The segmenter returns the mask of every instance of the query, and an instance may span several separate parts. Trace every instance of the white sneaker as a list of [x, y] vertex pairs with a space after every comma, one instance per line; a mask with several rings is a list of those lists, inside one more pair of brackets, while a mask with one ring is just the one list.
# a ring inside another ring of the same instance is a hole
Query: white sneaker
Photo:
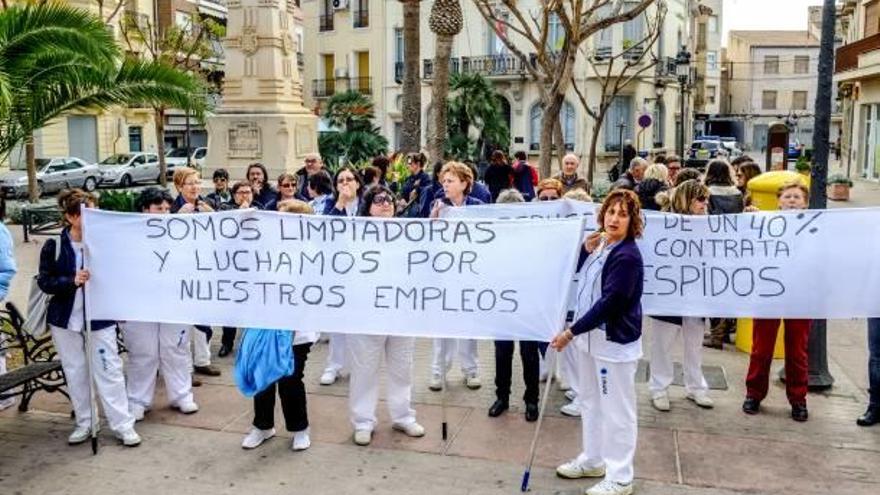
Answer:
[[129, 411], [131, 415], [132, 415], [136, 422], [139, 422], [143, 420], [147, 409], [141, 405], [129, 402]]
[[605, 476], [605, 466], [600, 466], [591, 468], [580, 465], [576, 459], [556, 467], [556, 472], [559, 477], [568, 479], [591, 478], [601, 477]]
[[574, 390], [568, 389], [570, 390], [566, 390], [564, 395], [566, 399], [570, 401], [574, 401], [576, 398], [576, 394]]
[[302, 451], [308, 449], [310, 446], [310, 439], [309, 430], [307, 427], [306, 429], [299, 431], [293, 433], [293, 437], [291, 447], [292, 451]]
[[480, 388], [482, 384], [480, 379], [476, 372], [468, 373], [465, 378], [465, 383], [468, 388], [474, 390]]
[[651, 398], [653, 399], [651, 401], [653, 407], [659, 411], [666, 412], [670, 411], [671, 408], [667, 392], [663, 392]]
[[185, 401], [179, 402], [172, 404], [172, 408], [179, 410], [182, 414], [192, 414], [198, 411], [199, 409], [198, 405], [193, 401]]
[[633, 492], [633, 483], [623, 484], [607, 480], [603, 480], [603, 481], [592, 487], [585, 492], [586, 495], [631, 495]]
[[571, 417], [580, 417], [581, 413], [580, 409], [577, 403], [573, 402], [569, 402], [568, 404], [561, 406], [560, 411], [563, 415]]
[[122, 441], [123, 445], [127, 447], [133, 447], [138, 446], [141, 442], [141, 437], [137, 434], [133, 428], [128, 429], [116, 432], [115, 433], [116, 438]]
[[372, 435], [372, 430], [355, 430], [353, 439], [356, 445], [362, 446], [366, 446], [370, 444]]
[[87, 426], [77, 426], [71, 434], [69, 435], [68, 440], [69, 445], [75, 445], [80, 444], [84, 442], [90, 438], [90, 428]]
[[714, 401], [710, 398], [706, 392], [699, 392], [697, 393], [687, 393], [686, 398], [696, 403], [699, 407], [707, 409], [712, 409], [714, 406]]
[[325, 386], [334, 384], [337, 381], [338, 375], [337, 371], [332, 369], [326, 369], [323, 373], [320, 378], [320, 384]]
[[443, 380], [441, 375], [437, 374], [433, 374], [428, 386], [429, 390], [434, 391], [441, 391], [443, 387]]
[[393, 429], [404, 433], [408, 436], [413, 437], [421, 437], [425, 435], [425, 431], [424, 427], [416, 422], [406, 424], [402, 424], [396, 423], [392, 425]]
[[262, 430], [253, 426], [243, 440], [241, 445], [243, 449], [253, 449], [261, 445], [265, 441], [275, 436], [276, 430], [272, 428], [266, 430]]

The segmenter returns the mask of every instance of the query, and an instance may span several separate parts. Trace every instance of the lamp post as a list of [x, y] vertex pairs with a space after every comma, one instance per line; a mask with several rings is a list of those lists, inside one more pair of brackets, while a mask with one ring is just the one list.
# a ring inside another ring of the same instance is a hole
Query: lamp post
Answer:
[[654, 113], [653, 134], [654, 134], [652, 146], [658, 142], [658, 137], [662, 139], [664, 137], [659, 135], [662, 131], [664, 126], [661, 120], [664, 116], [659, 114], [659, 110], [662, 103], [664, 92], [665, 94], [665, 84], [662, 80], [658, 79], [655, 83], [654, 87], [656, 99], [655, 100]]
[[685, 94], [687, 90], [690, 77], [690, 71], [691, 55], [684, 45], [676, 56], [676, 73], [679, 84], [680, 96], [680, 129], [677, 146], [677, 154], [683, 157], [684, 155], [686, 120], [686, 101]]

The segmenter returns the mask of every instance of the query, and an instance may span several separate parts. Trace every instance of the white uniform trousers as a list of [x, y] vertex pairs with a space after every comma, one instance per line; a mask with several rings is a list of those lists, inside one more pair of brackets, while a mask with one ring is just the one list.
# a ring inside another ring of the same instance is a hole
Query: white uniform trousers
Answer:
[[190, 325], [173, 324], [150, 322], [127, 322], [121, 325], [126, 346], [128, 350], [127, 385], [129, 401], [148, 409], [152, 405], [157, 377], [157, 372], [161, 371], [166, 390], [168, 401], [173, 404], [187, 403], [193, 401], [190, 367], [189, 339]]
[[445, 371], [448, 372], [452, 365], [454, 354], [458, 354], [462, 371], [465, 375], [478, 373], [478, 365], [477, 340], [473, 339], [434, 339], [433, 344], [432, 374], [437, 375], [442, 375], [444, 370], [442, 365], [445, 364]]
[[[135, 422], [134, 418], [129, 412], [122, 361], [118, 355], [115, 327], [111, 326], [106, 329], [91, 331], [92, 355], [92, 371], [96, 388], [96, 395], [100, 398], [104, 412], [111, 429], [118, 432], [132, 428]], [[67, 384], [67, 388], [74, 410], [77, 427], [89, 427], [91, 423], [91, 414], [89, 388], [89, 381], [84, 340], [84, 336], [80, 333], [52, 326], [51, 331], [56, 350], [61, 361]]]
[[325, 367], [325, 371], [332, 371], [338, 374], [348, 369], [346, 362], [347, 353], [346, 348], [347, 335], [340, 333], [328, 333], [329, 346], [327, 359]]
[[346, 335], [346, 341], [350, 371], [349, 399], [350, 419], [354, 430], [373, 430], [377, 422], [376, 409], [379, 396], [379, 369], [384, 359], [387, 377], [387, 404], [392, 423], [406, 425], [416, 422], [416, 412], [411, 406], [412, 368], [415, 339], [411, 337], [367, 335]]
[[652, 332], [649, 388], [653, 396], [664, 393], [673, 381], [673, 361], [671, 348], [680, 332], [683, 345], [683, 370], [686, 393], [703, 393], [708, 391], [708, 386], [702, 373], [702, 348], [704, 333], [704, 326], [702, 318], [684, 317], [681, 326], [651, 318]]
[[207, 338], [207, 335], [203, 332], [193, 328], [190, 333], [192, 337], [192, 364], [195, 366], [209, 366], [211, 362], [210, 345]]
[[579, 371], [577, 360], [580, 353], [573, 345], [569, 345], [560, 352], [558, 356], [561, 377], [575, 394], [578, 395], [579, 385], [578, 383], [579, 379], [578, 371]]
[[605, 361], [585, 352], [578, 351], [579, 384], [580, 388], [578, 396], [581, 411], [583, 452], [579, 455], [577, 461], [581, 466], [594, 467], [604, 465], [606, 470], [605, 479], [624, 484], [631, 483], [634, 477], [633, 464], [637, 440], [637, 419], [635, 381], [638, 361], [618, 362]]

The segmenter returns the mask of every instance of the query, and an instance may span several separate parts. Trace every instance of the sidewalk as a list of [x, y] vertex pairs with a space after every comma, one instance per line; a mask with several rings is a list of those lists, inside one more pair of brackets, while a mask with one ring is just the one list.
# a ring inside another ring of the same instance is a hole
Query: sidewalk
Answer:
[[[94, 458], [86, 445], [68, 448], [65, 441], [71, 427], [69, 404], [59, 394], [37, 394], [30, 413], [21, 414], [14, 409], [0, 412], [0, 493], [141, 494], [307, 493], [312, 494], [368, 493], [379, 494], [509, 494], [518, 492], [534, 425], [523, 420], [521, 371], [515, 358], [514, 385], [510, 411], [499, 419], [488, 418], [486, 412], [494, 397], [492, 343], [481, 341], [479, 348], [484, 388], [474, 392], [466, 389], [456, 368], [451, 375], [447, 414], [451, 432], [448, 446], [440, 442], [441, 395], [427, 390], [432, 342], [420, 338], [415, 356], [413, 397], [419, 420], [429, 432], [423, 439], [411, 439], [391, 430], [384, 402], [378, 406], [379, 423], [370, 448], [354, 446], [347, 417], [347, 379], [328, 387], [317, 385], [327, 355], [327, 344], [316, 344], [305, 368], [313, 442], [308, 452], [291, 453], [286, 431], [256, 451], [243, 451], [239, 444], [252, 419], [252, 405], [235, 388], [231, 373], [232, 357], [215, 360], [224, 373], [194, 391], [201, 410], [187, 417], [168, 409], [160, 386], [155, 407], [137, 427], [145, 442], [138, 449], [122, 449], [105, 427], [101, 435], [102, 451]], [[736, 493], [873, 494], [880, 492], [880, 428], [859, 428], [854, 423], [866, 403], [866, 359], [864, 320], [829, 321], [829, 366], [837, 382], [830, 391], [809, 395], [810, 421], [802, 424], [791, 421], [782, 385], [775, 380], [761, 416], [746, 416], [741, 412], [747, 356], [727, 346], [724, 351], [705, 350], [704, 366], [721, 366], [729, 389], [712, 391], [716, 409], [703, 411], [685, 399], [682, 387], [671, 388], [672, 412], [661, 413], [651, 408], [646, 384], [638, 383], [640, 436], [636, 462], [637, 494], [669, 494], [728, 495]], [[581, 421], [562, 416], [557, 409], [565, 401], [554, 385], [549, 402], [531, 483], [533, 493], [577, 494], [592, 483], [557, 479], [552, 468], [579, 453]], [[39, 243], [21, 244], [21, 227], [13, 226], [19, 268], [9, 298], [24, 308], [29, 281], [36, 269]], [[858, 182], [849, 206], [880, 205], [880, 185]], [[646, 326], [645, 352], [648, 356], [650, 323]], [[275, 424], [283, 430], [279, 409]]]

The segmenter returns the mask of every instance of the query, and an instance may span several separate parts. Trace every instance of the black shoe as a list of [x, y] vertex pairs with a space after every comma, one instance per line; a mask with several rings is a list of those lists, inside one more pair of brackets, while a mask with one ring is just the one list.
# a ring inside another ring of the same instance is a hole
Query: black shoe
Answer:
[[539, 414], [539, 408], [537, 403], [526, 403], [525, 411], [524, 415], [527, 422], [533, 422], [538, 420]]
[[880, 423], [880, 407], [869, 407], [864, 414], [857, 419], [856, 423], [860, 426], [871, 426], [875, 424]]
[[760, 405], [760, 401], [752, 398], [747, 397], [743, 403], [742, 408], [743, 412], [750, 415], [754, 415], [759, 413]]
[[206, 365], [204, 366], [194, 366], [194, 372], [198, 374], [209, 376], [220, 376], [221, 372], [218, 368], [212, 365]]
[[221, 345], [221, 346], [218, 352], [218, 356], [220, 357], [224, 357], [228, 356], [231, 352], [232, 350], [231, 348], [226, 346], [227, 345]]
[[806, 404], [795, 404], [791, 406], [791, 415], [792, 419], [799, 422], [803, 422], [807, 421], [808, 417], [808, 412]]
[[497, 417], [506, 411], [509, 407], [509, 403], [498, 398], [492, 405], [489, 409], [488, 416], [493, 417]]

